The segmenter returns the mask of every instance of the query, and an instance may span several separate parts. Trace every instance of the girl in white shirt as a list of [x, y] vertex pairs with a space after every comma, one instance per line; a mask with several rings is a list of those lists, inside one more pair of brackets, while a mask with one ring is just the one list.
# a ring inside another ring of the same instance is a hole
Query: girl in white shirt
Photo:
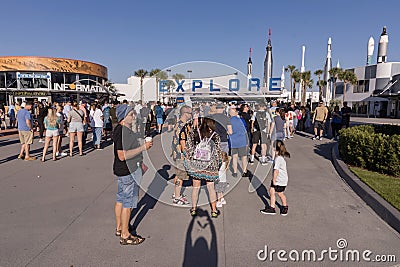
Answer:
[[260, 211], [261, 213], [265, 214], [276, 215], [275, 206], [276, 198], [275, 193], [277, 193], [282, 202], [281, 215], [286, 216], [288, 212], [288, 208], [286, 196], [284, 194], [288, 181], [288, 175], [286, 166], [286, 162], [284, 157], [290, 157], [290, 153], [287, 151], [283, 141], [277, 139], [276, 144], [276, 155], [274, 163], [273, 172], [273, 178], [271, 182], [269, 193], [271, 202], [270, 206]]

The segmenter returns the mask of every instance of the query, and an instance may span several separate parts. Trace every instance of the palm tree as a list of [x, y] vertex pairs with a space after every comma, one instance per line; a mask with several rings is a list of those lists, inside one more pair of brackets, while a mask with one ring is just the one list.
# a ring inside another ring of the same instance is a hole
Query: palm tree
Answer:
[[296, 98], [296, 84], [299, 83], [300, 83], [301, 79], [301, 73], [296, 69], [292, 72], [293, 86], [293, 90], [292, 103], [294, 103]]
[[335, 67], [330, 70], [329, 71], [330, 77], [331, 75], [331, 80], [332, 80], [334, 85], [333, 94], [333, 99], [335, 99], [336, 93], [336, 83], [339, 73], [343, 72], [342, 71], [342, 69], [340, 68]]
[[150, 77], [155, 77], [156, 79], [156, 99], [159, 100], [158, 91], [159, 93], [159, 87], [158, 89], [159, 82], [160, 80], [164, 80], [168, 79], [168, 74], [163, 71], [162, 71], [159, 69], [152, 69], [150, 72]]
[[[292, 75], [296, 67], [293, 65], [288, 65], [285, 69], [286, 72], [290, 72], [290, 85], [291, 93], [293, 93], [292, 79], [293, 79]], [[291, 99], [291, 103], [294, 104], [295, 100], [292, 95]]]
[[140, 69], [136, 71], [135, 70], [134, 74], [136, 77], [140, 77], [140, 100], [143, 101], [143, 81], [144, 77], [148, 74], [148, 71], [143, 69]]
[[349, 70], [345, 70], [341, 72], [340, 72], [338, 76], [338, 78], [344, 82], [343, 99], [343, 103], [345, 102], [346, 90], [347, 84], [349, 83], [353, 85], [357, 83], [357, 78], [354, 72], [353, 72]]
[[319, 100], [322, 101], [323, 99], [323, 95], [322, 88], [324, 88], [327, 84], [327, 82], [323, 80], [319, 80], [317, 83], [317, 84], [319, 87]]
[[313, 80], [311, 78], [311, 71], [306, 71], [302, 73], [301, 74], [302, 84], [302, 88], [301, 105], [303, 105], [303, 107], [306, 103], [306, 89], [308, 88], [312, 88], [313, 84]]
[[322, 93], [321, 78], [322, 73], [323, 75], [323, 70], [319, 69], [315, 71], [314, 74], [315, 75], [318, 77], [318, 81], [317, 84], [319, 87], [319, 100], [322, 100]]
[[185, 77], [183, 74], [175, 73], [177, 74], [173, 74], [172, 77], [174, 80], [180, 81], [186, 78]]
[[105, 82], [104, 86], [107, 90], [109, 94], [113, 98], [116, 94], [117, 91], [115, 85], [114, 87], [114, 83], [110, 80], [109, 80]]

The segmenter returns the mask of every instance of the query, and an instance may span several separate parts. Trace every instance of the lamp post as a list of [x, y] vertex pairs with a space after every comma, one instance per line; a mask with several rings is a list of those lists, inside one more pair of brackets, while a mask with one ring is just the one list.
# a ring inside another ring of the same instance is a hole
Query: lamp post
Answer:
[[189, 91], [191, 88], [190, 89], [191, 86], [191, 76], [192, 70], [187, 70], [188, 74], [189, 82]]
[[[170, 93], [170, 83], [169, 81], [170, 77], [171, 69], [167, 69], [166, 71], [167, 73], [168, 87], [168, 93], [170, 96], [171, 91]], [[163, 89], [163, 97], [165, 93]], [[170, 98], [169, 101], [171, 101], [171, 96], [168, 97]], [[164, 102], [164, 99], [163, 100]]]

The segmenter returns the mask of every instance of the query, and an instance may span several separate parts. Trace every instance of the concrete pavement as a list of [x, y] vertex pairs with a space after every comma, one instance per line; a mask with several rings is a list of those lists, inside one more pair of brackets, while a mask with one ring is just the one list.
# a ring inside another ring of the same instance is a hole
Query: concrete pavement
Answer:
[[[165, 203], [170, 201], [172, 190], [171, 179], [173, 175], [168, 159], [169, 133], [154, 139], [155, 145], [146, 157], [146, 163], [150, 168], [143, 178], [143, 188], [158, 200], [142, 192], [138, 210], [131, 223], [136, 226], [137, 233], [147, 238], [141, 246], [121, 246], [114, 234], [115, 225], [113, 210], [116, 188], [116, 181], [112, 174], [112, 144], [101, 151], [89, 151], [85, 157], [67, 157], [55, 162], [23, 162], [15, 159], [20, 147], [15, 137], [0, 137], [0, 266], [312, 266], [393, 266], [400, 263], [400, 235], [377, 216], [339, 177], [330, 161], [331, 141], [314, 141], [306, 134], [287, 141], [287, 147], [292, 156], [287, 162], [289, 174], [289, 184], [286, 192], [290, 212], [287, 217], [263, 215], [259, 212], [269, 200], [267, 192], [270, 180], [267, 176], [270, 166], [258, 167], [250, 167], [255, 175], [252, 179], [235, 179], [229, 176], [230, 190], [226, 197], [228, 203], [221, 209], [222, 215], [216, 219], [210, 219], [210, 208], [206, 205], [201, 208], [205, 211], [195, 218], [190, 217], [188, 208], [174, 207]], [[374, 254], [395, 255], [397, 262], [361, 262], [330, 261], [326, 254], [323, 262], [280, 262], [275, 252], [273, 260], [260, 261], [257, 257], [258, 252], [268, 246], [268, 250], [299, 250], [315, 250], [319, 258], [321, 250], [338, 249], [336, 242], [340, 237], [347, 240], [347, 249], [363, 251], [369, 249]], [[40, 154], [43, 145], [36, 141], [32, 148], [34, 154]], [[201, 202], [207, 199], [206, 193], [202, 189]], [[185, 191], [189, 198], [191, 191], [189, 186]]]

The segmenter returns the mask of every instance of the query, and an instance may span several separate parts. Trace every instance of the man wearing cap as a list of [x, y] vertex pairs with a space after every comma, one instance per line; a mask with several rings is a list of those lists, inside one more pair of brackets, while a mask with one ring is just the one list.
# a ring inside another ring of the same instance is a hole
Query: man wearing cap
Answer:
[[[17, 113], [17, 117], [19, 137], [21, 144], [21, 148], [20, 153], [18, 157], [18, 159], [23, 159], [27, 161], [36, 160], [36, 158], [30, 156], [30, 146], [33, 142], [34, 133], [32, 117], [30, 111], [32, 108], [32, 102], [26, 102], [28, 103], [23, 103], [23, 105], [21, 105], [22, 109]], [[25, 156], [23, 155], [25, 152]]]
[[211, 116], [211, 117], [215, 122], [215, 132], [220, 136], [221, 144], [221, 150], [229, 155], [228, 134], [232, 134], [232, 127], [231, 122], [228, 116], [224, 114], [225, 105], [222, 103], [218, 103], [216, 106], [216, 113]]
[[120, 237], [120, 245], [137, 245], [143, 242], [144, 238], [131, 235], [129, 231], [129, 225], [131, 210], [137, 207], [139, 191], [139, 187], [142, 177], [142, 160], [143, 162], [142, 152], [152, 147], [152, 142], [146, 142], [140, 146], [139, 139], [139, 134], [132, 131], [132, 124], [135, 119], [133, 108], [125, 104], [117, 105], [116, 114], [119, 124], [115, 127], [113, 135], [114, 149], [114, 158], [113, 171], [118, 179], [118, 191], [116, 195], [115, 211], [116, 221], [116, 235]]
[[[313, 140], [322, 140], [323, 133], [324, 127], [328, 114], [328, 109], [324, 106], [324, 102], [320, 100], [319, 105], [315, 110], [312, 122], [314, 125], [314, 131], [315, 137], [314, 135]], [[319, 129], [319, 136], [318, 133], [318, 127]]]

